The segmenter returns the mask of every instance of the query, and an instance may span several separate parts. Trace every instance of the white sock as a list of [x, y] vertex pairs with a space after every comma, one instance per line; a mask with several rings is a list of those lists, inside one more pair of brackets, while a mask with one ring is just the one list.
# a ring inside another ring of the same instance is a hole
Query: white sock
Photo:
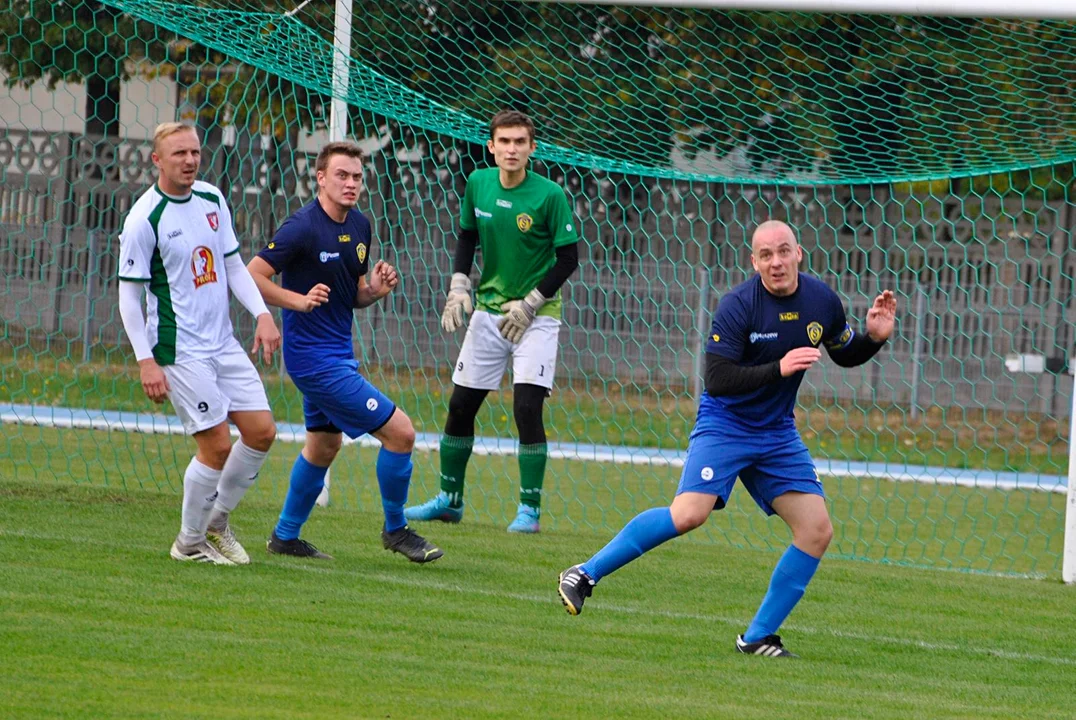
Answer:
[[217, 487], [221, 472], [208, 467], [193, 457], [185, 472], [181, 527], [179, 537], [180, 543], [189, 547], [205, 540], [210, 513], [217, 496]]
[[216, 513], [227, 515], [234, 510], [248, 490], [254, 483], [267, 456], [267, 452], [255, 450], [248, 447], [240, 439], [235, 442], [221, 472], [217, 487], [218, 494], [215, 504]]

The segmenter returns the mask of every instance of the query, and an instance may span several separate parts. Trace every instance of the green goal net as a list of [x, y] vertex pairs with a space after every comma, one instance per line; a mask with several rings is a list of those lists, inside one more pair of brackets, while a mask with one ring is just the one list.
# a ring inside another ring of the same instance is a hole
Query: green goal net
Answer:
[[[203, 177], [228, 195], [245, 258], [260, 249], [281, 222], [312, 197], [312, 157], [327, 138], [333, 96], [348, 103], [343, 129], [371, 154], [361, 208], [374, 222], [378, 256], [397, 264], [404, 282], [391, 301], [356, 315], [357, 348], [368, 376], [411, 415], [420, 434], [412, 501], [437, 488], [437, 447], [459, 341], [439, 328], [464, 180], [471, 170], [491, 163], [484, 149], [488, 116], [506, 106], [531, 113], [540, 133], [534, 168], [565, 186], [582, 231], [582, 266], [566, 287], [557, 385], [545, 416], [551, 451], [543, 513], [546, 530], [608, 535], [639, 510], [668, 502], [676, 486], [700, 391], [699, 358], [709, 318], [722, 294], [751, 274], [747, 237], [763, 218], [785, 219], [799, 231], [807, 269], [834, 286], [859, 322], [876, 292], [892, 288], [901, 303], [896, 336], [875, 362], [850, 370], [825, 362], [807, 375], [797, 421], [825, 479], [837, 531], [833, 552], [869, 560], [1009, 573], [1054, 575], [1061, 567], [1072, 376], [1073, 180], [1076, 157], [1076, 24], [1058, 21], [774, 13], [514, 2], [354, 2], [349, 55], [333, 50], [333, 2], [180, 4], [158, 0], [7, 1], [0, 18], [0, 261], [0, 476], [176, 490], [192, 446], [166, 411], [144, 399], [115, 307], [118, 229], [134, 198], [153, 180], [149, 140], [157, 123], [179, 119], [199, 126], [205, 147]], [[511, 390], [507, 385], [479, 415], [479, 444], [468, 475], [468, 521], [506, 524], [518, 500]], [[302, 431], [301, 401], [281, 366], [262, 369], [282, 432], [258, 491], [281, 493]], [[776, 549], [788, 544], [783, 526], [763, 518], [741, 491], [700, 537], [728, 545]], [[377, 508], [370, 450], [362, 441], [346, 450], [332, 470], [332, 501], [348, 509]], [[236, 311], [241, 341], [251, 336], [250, 319]]]

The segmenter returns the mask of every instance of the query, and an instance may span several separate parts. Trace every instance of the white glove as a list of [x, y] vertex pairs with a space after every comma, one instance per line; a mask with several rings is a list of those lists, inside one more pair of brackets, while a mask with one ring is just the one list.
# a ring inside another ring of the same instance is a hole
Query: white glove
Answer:
[[505, 314], [498, 320], [498, 328], [502, 337], [513, 343], [519, 343], [522, 339], [525, 332], [533, 320], [537, 312], [548, 300], [538, 289], [533, 289], [524, 299], [511, 301], [502, 305], [501, 309]]
[[472, 284], [469, 277], [462, 273], [454, 273], [451, 279], [450, 287], [441, 319], [442, 328], [447, 332], [453, 332], [466, 324], [466, 316], [473, 314], [473, 305], [471, 297]]

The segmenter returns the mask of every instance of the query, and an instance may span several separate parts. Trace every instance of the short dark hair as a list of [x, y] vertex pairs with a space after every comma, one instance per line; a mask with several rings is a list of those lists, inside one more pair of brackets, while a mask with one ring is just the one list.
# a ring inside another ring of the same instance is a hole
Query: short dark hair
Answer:
[[530, 140], [533, 142], [535, 138], [535, 127], [533, 122], [530, 117], [521, 112], [513, 110], [503, 110], [496, 113], [490, 121], [490, 140], [494, 138], [496, 129], [504, 127], [523, 127], [527, 129]]
[[365, 161], [365, 154], [358, 144], [352, 141], [344, 141], [334, 141], [327, 144], [321, 149], [316, 159], [315, 166], [315, 172], [326, 172], [331, 157], [337, 155], [343, 155]]

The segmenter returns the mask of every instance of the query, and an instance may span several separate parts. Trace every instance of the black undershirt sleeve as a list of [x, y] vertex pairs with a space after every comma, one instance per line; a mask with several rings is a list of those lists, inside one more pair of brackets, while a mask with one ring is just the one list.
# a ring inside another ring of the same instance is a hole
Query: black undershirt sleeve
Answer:
[[866, 363], [885, 345], [885, 341], [877, 343], [870, 339], [866, 333], [856, 333], [846, 348], [832, 349], [827, 348], [827, 352], [836, 364], [842, 367], [854, 367]]
[[476, 229], [461, 229], [458, 234], [453, 269], [453, 273], [461, 273], [469, 276], [473, 265], [478, 239], [478, 233]]
[[706, 392], [715, 397], [747, 394], [782, 378], [779, 360], [756, 366], [743, 366], [717, 354], [706, 353], [705, 382]]
[[556, 262], [538, 284], [537, 288], [545, 298], [551, 298], [575, 271], [579, 265], [578, 242], [569, 245], [565, 245], [555, 248]]

